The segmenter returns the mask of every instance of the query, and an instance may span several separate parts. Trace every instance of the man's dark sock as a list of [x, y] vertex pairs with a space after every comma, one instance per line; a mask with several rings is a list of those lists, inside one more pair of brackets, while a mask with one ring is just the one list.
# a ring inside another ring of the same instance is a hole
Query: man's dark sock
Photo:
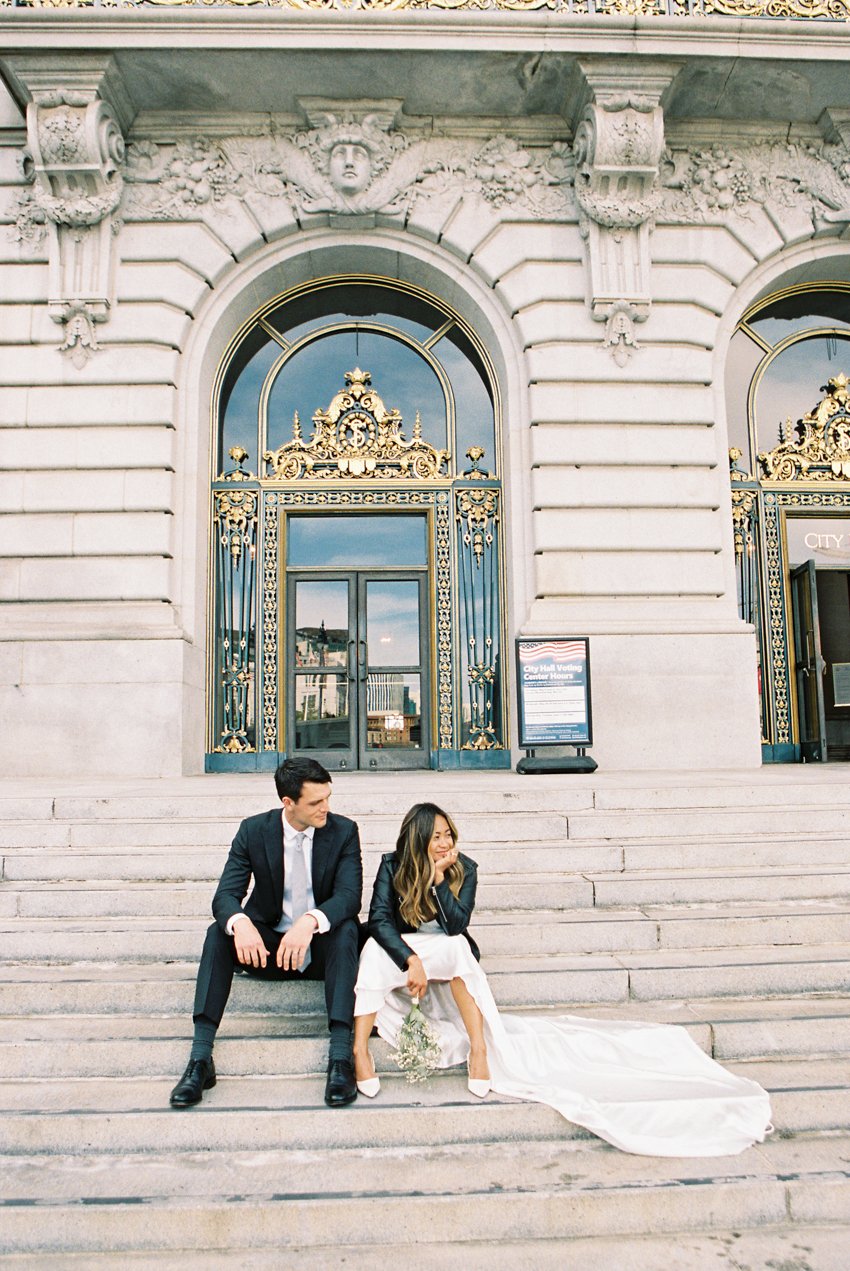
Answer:
[[329, 1061], [344, 1060], [350, 1060], [352, 1056], [352, 1029], [348, 1024], [338, 1021], [331, 1021], [330, 1026]]
[[211, 1058], [215, 1036], [217, 1031], [217, 1025], [204, 1017], [199, 1017], [194, 1020], [194, 1038], [190, 1054], [190, 1060], [206, 1060]]

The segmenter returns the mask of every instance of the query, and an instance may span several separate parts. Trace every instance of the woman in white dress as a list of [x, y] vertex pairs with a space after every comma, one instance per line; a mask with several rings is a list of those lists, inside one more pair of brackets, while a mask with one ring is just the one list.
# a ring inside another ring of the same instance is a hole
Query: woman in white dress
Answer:
[[369, 938], [362, 952], [355, 993], [354, 1058], [358, 1091], [371, 1098], [381, 1089], [367, 1045], [375, 1022], [380, 1036], [395, 1046], [412, 998], [418, 999], [441, 1045], [440, 1068], [467, 1062], [469, 1091], [484, 1098], [489, 1091], [544, 1103], [626, 1152], [668, 1156], [715, 1156], [739, 1153], [771, 1132], [769, 1098], [756, 1082], [729, 1073], [705, 1054], [681, 1026], [597, 1020], [574, 1016], [536, 1017], [504, 1015], [498, 1011], [468, 928], [475, 901], [477, 866], [457, 849], [458, 833], [450, 816], [432, 803], [414, 805], [403, 820], [395, 852], [383, 856], [375, 882], [368, 924]]

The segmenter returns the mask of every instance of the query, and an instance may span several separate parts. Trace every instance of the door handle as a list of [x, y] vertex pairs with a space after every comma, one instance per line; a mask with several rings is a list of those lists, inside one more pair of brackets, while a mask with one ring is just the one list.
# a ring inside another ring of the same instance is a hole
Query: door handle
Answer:
[[349, 683], [353, 683], [357, 678], [357, 673], [355, 667], [355, 652], [356, 640], [353, 638], [348, 640], [348, 679]]
[[367, 644], [365, 639], [360, 639], [358, 642], [359, 649], [358, 668], [360, 681], [365, 681], [368, 673], [367, 664]]

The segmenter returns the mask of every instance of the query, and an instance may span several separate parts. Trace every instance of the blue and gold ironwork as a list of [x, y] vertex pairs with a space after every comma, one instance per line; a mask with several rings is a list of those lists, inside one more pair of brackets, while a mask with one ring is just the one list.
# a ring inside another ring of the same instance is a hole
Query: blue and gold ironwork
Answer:
[[813, 410], [805, 414], [795, 427], [797, 440], [790, 440], [791, 420], [787, 419], [781, 431], [779, 445], [769, 452], [759, 452], [758, 459], [766, 480], [786, 482], [804, 479], [812, 481], [847, 481], [850, 477], [850, 400], [848, 396], [848, 378], [843, 373], [831, 378], [821, 389], [826, 395]]
[[447, 474], [450, 455], [447, 450], [436, 448], [423, 440], [420, 416], [417, 411], [411, 440], [404, 438], [400, 411], [386, 408], [380, 396], [371, 387], [371, 373], [357, 368], [345, 373], [346, 388], [337, 393], [326, 410], [317, 410], [312, 417], [314, 432], [309, 442], [304, 441], [298, 414], [294, 416], [292, 439], [275, 450], [263, 452], [271, 474], [281, 480], [317, 479], [433, 480]]
[[[777, 751], [791, 751], [795, 744], [792, 695], [793, 657], [789, 627], [788, 561], [785, 552], [783, 518], [789, 513], [833, 513], [846, 515], [850, 507], [850, 382], [844, 373], [833, 376], [821, 390], [826, 395], [793, 426], [788, 419], [775, 448], [757, 455], [760, 472], [752, 475], [741, 467], [742, 453], [737, 447], [729, 451], [733, 528], [739, 611], [743, 620], [756, 626], [760, 651], [763, 736]], [[840, 482], [847, 490], [835, 489]]]
[[[464, 750], [486, 750], [502, 748], [499, 694], [500, 684], [500, 628], [498, 571], [500, 511], [500, 491], [496, 484], [478, 484], [455, 489], [455, 514], [461, 590], [461, 644], [466, 657], [466, 697], [462, 713], [462, 725], [466, 735], [462, 745]], [[475, 466], [484, 453], [476, 448], [477, 453], [466, 452]]]
[[255, 668], [254, 663], [254, 606], [259, 495], [256, 490], [241, 487], [214, 491], [213, 510], [217, 547], [216, 562], [218, 610], [217, 614], [215, 659], [219, 690], [215, 697], [215, 751], [229, 753], [238, 753], [255, 750], [254, 709]]

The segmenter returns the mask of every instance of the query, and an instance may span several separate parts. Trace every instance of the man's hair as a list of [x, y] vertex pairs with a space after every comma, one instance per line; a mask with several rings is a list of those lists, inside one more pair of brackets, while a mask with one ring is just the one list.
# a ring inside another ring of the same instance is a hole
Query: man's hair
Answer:
[[326, 769], [314, 759], [303, 756], [287, 758], [275, 771], [275, 784], [278, 796], [281, 800], [285, 797], [296, 803], [300, 797], [304, 783], [309, 782], [321, 784], [330, 783], [332, 779]]

